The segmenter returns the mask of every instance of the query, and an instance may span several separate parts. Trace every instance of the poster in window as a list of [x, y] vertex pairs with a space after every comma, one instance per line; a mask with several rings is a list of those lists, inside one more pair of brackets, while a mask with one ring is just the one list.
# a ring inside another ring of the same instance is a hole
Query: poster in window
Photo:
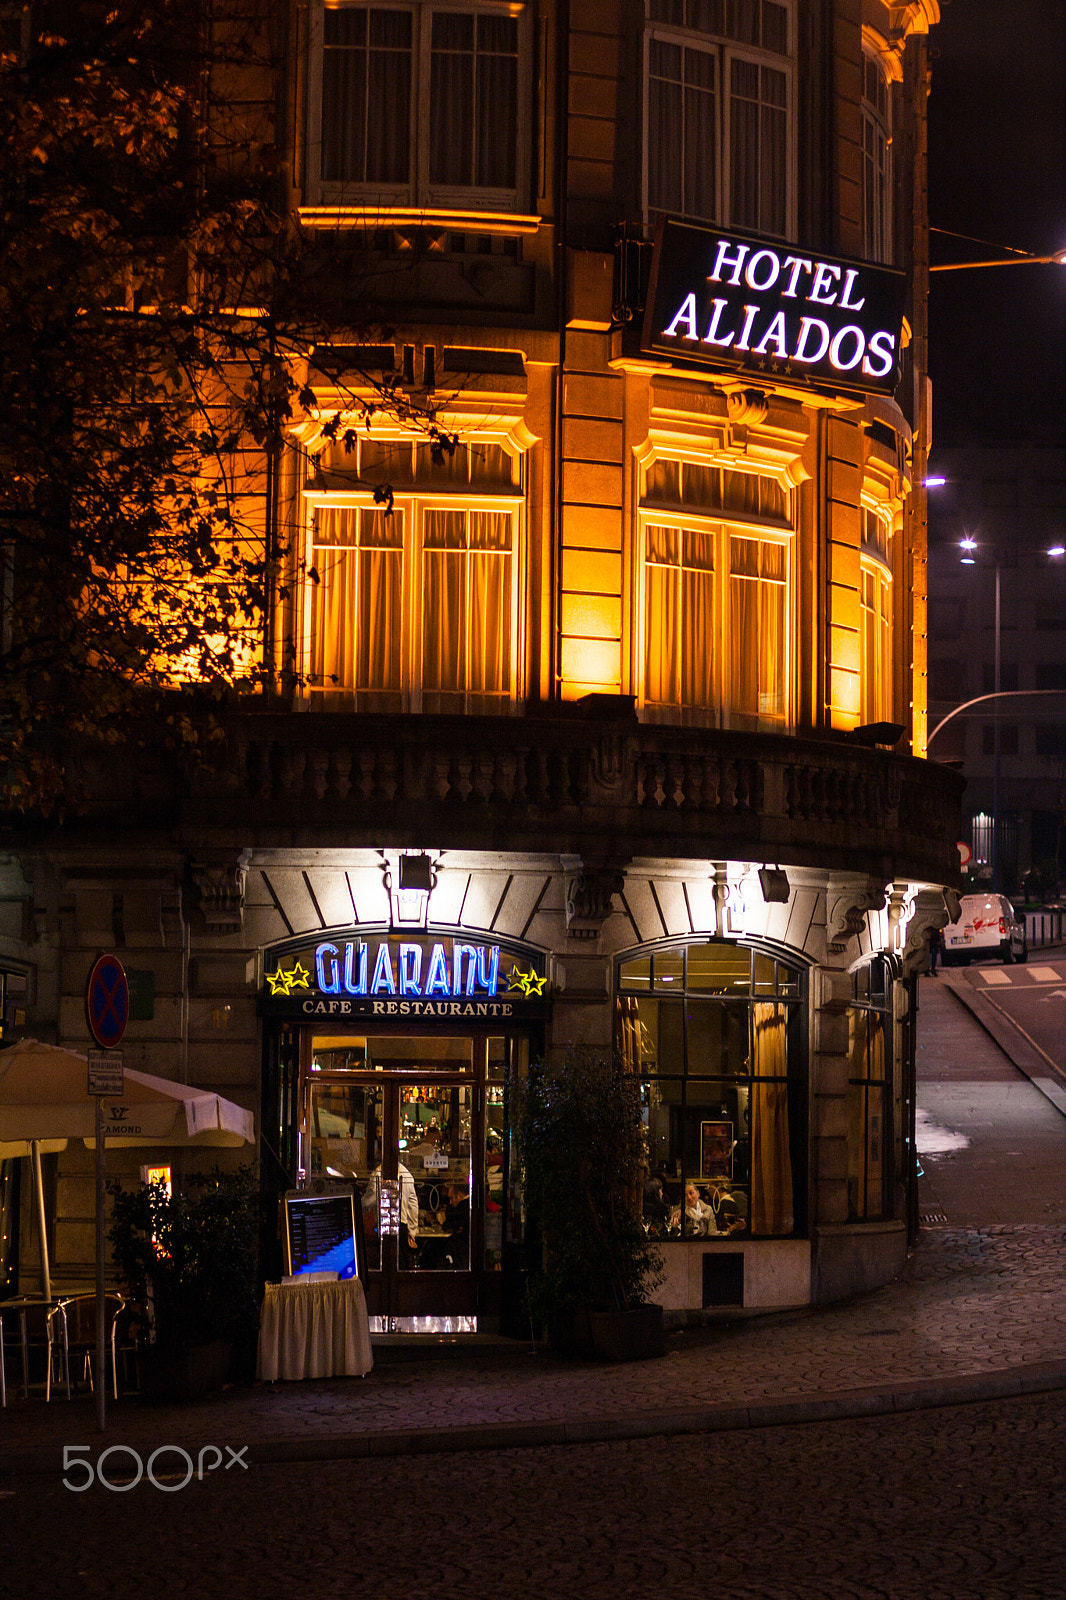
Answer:
[[734, 1145], [733, 1122], [728, 1120], [701, 1121], [700, 1158], [700, 1177], [707, 1180], [732, 1179], [732, 1158]]

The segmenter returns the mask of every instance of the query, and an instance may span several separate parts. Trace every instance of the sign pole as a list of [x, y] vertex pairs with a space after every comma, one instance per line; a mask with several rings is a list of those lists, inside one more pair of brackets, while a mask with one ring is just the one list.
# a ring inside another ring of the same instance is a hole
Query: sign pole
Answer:
[[97, 1423], [100, 1432], [106, 1431], [106, 1387], [107, 1381], [105, 1295], [105, 1239], [106, 1167], [103, 1101], [98, 1093], [95, 1097], [95, 1210], [96, 1232], [95, 1244], [96, 1296], [96, 1381], [95, 1390]]
[[90, 1032], [99, 1049], [88, 1053], [88, 1093], [95, 1098], [95, 1225], [96, 1414], [100, 1433], [106, 1429], [107, 1342], [106, 1337], [106, 1250], [105, 1246], [106, 1182], [105, 1125], [103, 1102], [104, 1096], [121, 1098], [123, 1090], [123, 1062], [121, 1052], [117, 1050], [129, 1020], [129, 986], [123, 965], [114, 954], [104, 954], [97, 959], [89, 975], [86, 988], [86, 1014]]

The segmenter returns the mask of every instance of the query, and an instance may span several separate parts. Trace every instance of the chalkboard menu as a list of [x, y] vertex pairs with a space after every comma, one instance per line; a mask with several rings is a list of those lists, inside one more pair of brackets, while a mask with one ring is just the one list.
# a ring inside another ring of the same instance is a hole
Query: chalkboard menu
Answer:
[[341, 1279], [355, 1278], [358, 1272], [356, 1244], [354, 1198], [350, 1190], [323, 1194], [289, 1193], [285, 1199], [286, 1235], [289, 1275], [294, 1276], [323, 1272], [336, 1272]]

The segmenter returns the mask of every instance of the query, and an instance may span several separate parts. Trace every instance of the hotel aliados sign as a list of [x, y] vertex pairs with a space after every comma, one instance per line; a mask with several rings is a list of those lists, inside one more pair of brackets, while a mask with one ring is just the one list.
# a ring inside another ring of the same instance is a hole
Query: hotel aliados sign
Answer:
[[477, 937], [433, 931], [424, 936], [358, 930], [328, 932], [315, 941], [290, 945], [265, 955], [263, 1006], [266, 1015], [291, 1020], [391, 1019], [469, 1023], [532, 1019], [548, 1014], [547, 974], [543, 954], [522, 946], [501, 942], [487, 943]]
[[666, 219], [657, 236], [642, 339], [643, 351], [666, 355], [678, 363], [728, 368], [767, 380], [774, 377], [892, 395], [899, 380], [904, 301], [904, 275], [866, 263], [829, 258], [820, 252]]

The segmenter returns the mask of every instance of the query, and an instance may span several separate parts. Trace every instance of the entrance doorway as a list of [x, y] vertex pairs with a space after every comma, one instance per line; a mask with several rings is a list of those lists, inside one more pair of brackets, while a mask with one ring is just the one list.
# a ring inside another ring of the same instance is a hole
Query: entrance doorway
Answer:
[[526, 1041], [500, 1036], [329, 1035], [314, 1035], [306, 1065], [301, 1161], [309, 1179], [350, 1180], [356, 1187], [365, 1243], [367, 1307], [376, 1331], [473, 1331], [479, 1315], [498, 1310], [509, 1182], [505, 1116], [507, 1063], [516, 1048], [526, 1052]]

